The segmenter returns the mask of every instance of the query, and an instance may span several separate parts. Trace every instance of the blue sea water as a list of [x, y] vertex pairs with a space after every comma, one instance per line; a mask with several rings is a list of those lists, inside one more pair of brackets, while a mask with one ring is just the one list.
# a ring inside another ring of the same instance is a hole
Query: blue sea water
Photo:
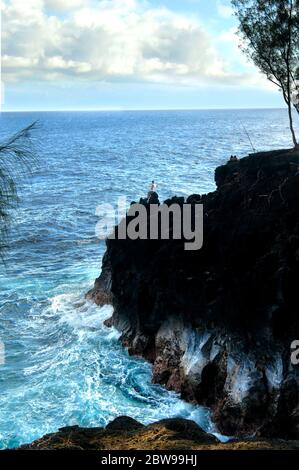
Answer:
[[232, 153], [242, 156], [252, 151], [247, 131], [256, 150], [265, 150], [291, 146], [286, 112], [282, 110], [217, 110], [213, 111], [8, 113], [0, 116], [0, 139], [39, 119], [39, 127], [34, 133], [38, 165], [31, 176], [19, 180], [20, 205], [13, 215], [6, 265], [0, 267], [0, 338], [5, 344], [5, 364], [0, 365], [0, 448], [13, 447], [40, 437], [65, 425], [102, 426], [118, 415], [126, 414], [146, 423], [166, 417], [181, 416], [193, 419], [208, 430], [214, 430], [206, 409], [185, 403], [173, 393], [151, 383], [151, 366], [143, 360], [130, 357], [118, 342], [118, 333], [103, 326], [103, 320], [111, 315], [111, 307], [99, 308], [84, 301], [84, 295], [99, 273], [105, 243], [96, 238], [95, 229], [98, 218], [95, 214], [96, 207], [103, 203], [116, 203], [119, 196], [127, 196], [129, 202], [145, 195], [152, 178], [158, 181], [160, 198], [206, 192], [214, 189], [213, 173], [216, 166], [225, 162]]

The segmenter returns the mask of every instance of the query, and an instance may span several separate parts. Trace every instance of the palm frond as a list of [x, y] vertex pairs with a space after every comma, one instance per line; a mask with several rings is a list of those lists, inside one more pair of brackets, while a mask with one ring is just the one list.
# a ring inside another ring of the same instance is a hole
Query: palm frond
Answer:
[[36, 158], [33, 149], [32, 131], [38, 127], [38, 122], [34, 122], [20, 131], [4, 140], [0, 144], [0, 257], [2, 261], [7, 245], [7, 239], [8, 231], [11, 220], [11, 210], [15, 208], [18, 202], [17, 184], [19, 179], [25, 175], [31, 174], [36, 162]]

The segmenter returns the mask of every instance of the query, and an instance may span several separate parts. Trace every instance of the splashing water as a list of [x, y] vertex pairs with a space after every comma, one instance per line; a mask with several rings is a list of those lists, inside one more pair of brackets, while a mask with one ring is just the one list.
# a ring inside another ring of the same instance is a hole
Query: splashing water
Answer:
[[118, 415], [132, 416], [146, 424], [165, 417], [178, 416], [189, 418], [198, 422], [207, 430], [212, 430], [206, 409], [185, 403], [173, 393], [168, 392], [161, 387], [150, 383], [151, 366], [143, 360], [130, 357], [118, 341], [119, 334], [116, 330], [105, 327], [102, 322], [112, 314], [112, 308], [108, 306], [100, 308], [73, 295], [62, 294], [52, 298], [48, 305], [42, 306], [38, 303], [30, 310], [30, 314], [23, 320], [21, 336], [14, 329], [16, 325], [11, 322], [11, 337], [18, 337], [13, 353], [6, 358], [6, 365], [2, 370], [0, 384], [2, 392], [0, 398], [0, 436], [1, 448], [12, 447], [31, 441], [46, 433], [52, 432], [65, 425], [96, 426], [103, 426]]

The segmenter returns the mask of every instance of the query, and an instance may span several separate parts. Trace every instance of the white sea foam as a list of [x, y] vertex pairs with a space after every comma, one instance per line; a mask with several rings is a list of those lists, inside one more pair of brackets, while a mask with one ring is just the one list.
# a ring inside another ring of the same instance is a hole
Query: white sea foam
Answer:
[[[4, 447], [28, 442], [46, 433], [55, 431], [64, 425], [103, 426], [118, 415], [128, 415], [146, 424], [168, 417], [184, 417], [195, 421], [206, 430], [216, 432], [211, 423], [207, 409], [184, 402], [174, 393], [151, 383], [151, 365], [142, 359], [130, 357], [118, 340], [120, 333], [113, 328], [107, 328], [102, 322], [111, 316], [113, 310], [111, 306], [98, 307], [74, 293], [54, 295], [47, 303], [37, 304], [32, 307], [30, 316], [23, 323], [22, 342], [31, 346], [26, 353], [26, 360], [20, 364], [21, 375], [19, 375], [14, 389], [10, 391], [10, 400], [5, 393], [0, 396], [0, 405], [2, 412], [0, 416], [0, 427], [5, 425], [6, 430], [2, 445]], [[15, 423], [8, 427], [9, 417], [13, 413]], [[11, 438], [14, 429], [18, 429], [18, 438]]]

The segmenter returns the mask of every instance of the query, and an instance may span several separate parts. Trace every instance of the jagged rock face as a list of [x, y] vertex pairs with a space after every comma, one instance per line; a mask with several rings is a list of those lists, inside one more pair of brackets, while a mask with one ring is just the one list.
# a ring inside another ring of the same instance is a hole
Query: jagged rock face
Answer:
[[[99, 302], [108, 295], [115, 308], [112, 322], [122, 333], [122, 341], [131, 354], [141, 355], [153, 363], [153, 380], [181, 393], [183, 398], [211, 406], [216, 424], [221, 432], [231, 435], [259, 434], [268, 436], [299, 437], [298, 386], [298, 369], [290, 363], [290, 343], [299, 336], [297, 288], [299, 273], [299, 152], [278, 151], [252, 155], [236, 162], [231, 162], [215, 170], [217, 190], [211, 194], [190, 196], [186, 202], [193, 204], [200, 202], [204, 208], [204, 244], [200, 251], [184, 251], [184, 240], [108, 240], [102, 274], [88, 296]], [[181, 198], [174, 198], [165, 203], [185, 203]]]

